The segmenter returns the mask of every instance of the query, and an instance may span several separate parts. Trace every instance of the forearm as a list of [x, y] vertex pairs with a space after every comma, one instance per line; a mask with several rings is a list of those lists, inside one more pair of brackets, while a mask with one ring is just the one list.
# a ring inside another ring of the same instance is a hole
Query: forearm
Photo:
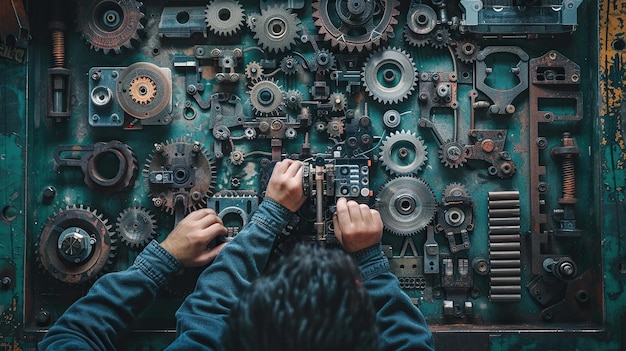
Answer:
[[130, 325], [136, 317], [140, 313], [153, 301], [159, 289], [166, 284], [176, 272], [183, 266], [156, 242], [152, 241], [137, 258], [132, 266], [124, 271], [106, 274], [93, 285], [88, 294], [77, 301], [65, 312], [49, 330], [44, 338], [38, 345], [40, 350], [71, 349], [96, 349], [105, 350], [115, 349], [114, 344], [121, 334], [127, 331]]
[[219, 338], [225, 325], [225, 320], [237, 300], [240, 293], [249, 287], [251, 281], [257, 278], [266, 266], [277, 235], [282, 231], [294, 214], [284, 207], [271, 199], [265, 199], [250, 221], [241, 231], [222, 251], [210, 267], [205, 270], [199, 278], [195, 290], [184, 302], [176, 314], [177, 320], [177, 329], [180, 337], [170, 347], [177, 348], [201, 343], [210, 348], [215, 347], [219, 344]]
[[410, 299], [401, 289], [397, 278], [388, 271], [389, 266], [387, 258], [383, 255], [380, 245], [366, 249], [353, 255], [359, 264], [362, 274], [365, 286], [370, 293], [376, 310], [376, 323], [379, 330], [381, 350], [434, 350], [432, 335], [426, 324], [424, 317], [417, 307], [412, 303]]

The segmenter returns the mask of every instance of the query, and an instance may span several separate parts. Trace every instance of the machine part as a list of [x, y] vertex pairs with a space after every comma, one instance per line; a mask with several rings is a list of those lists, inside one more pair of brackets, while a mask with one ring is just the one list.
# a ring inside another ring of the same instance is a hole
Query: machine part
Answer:
[[401, 121], [401, 114], [396, 110], [387, 110], [383, 115], [383, 123], [387, 128], [394, 129], [398, 127], [400, 125]]
[[366, 90], [372, 98], [379, 102], [386, 104], [396, 104], [405, 100], [413, 91], [417, 84], [417, 73], [412, 59], [406, 51], [396, 48], [385, 48], [373, 52], [363, 66], [361, 75], [361, 79]]
[[172, 93], [172, 86], [171, 71], [168, 69], [163, 69], [153, 64], [146, 62], [139, 62], [129, 66], [122, 71], [117, 82], [116, 91], [117, 101], [124, 111], [133, 117], [140, 119], [147, 119], [155, 116], [165, 111], [171, 105]]
[[449, 168], [455, 169], [463, 166], [467, 162], [467, 158], [469, 154], [469, 149], [465, 146], [458, 142], [452, 141], [447, 141], [442, 145], [441, 145], [438, 151], [440, 162], [445, 166]]
[[137, 206], [127, 208], [120, 213], [116, 222], [116, 227], [120, 240], [128, 246], [132, 248], [141, 248], [147, 245], [151, 240], [157, 236], [157, 223], [153, 214], [146, 208]]
[[59, 211], [51, 216], [45, 224], [38, 242], [37, 248], [38, 256], [43, 267], [55, 278], [63, 282], [73, 284], [85, 283], [95, 280], [112, 261], [116, 255], [116, 239], [114, 233], [110, 231], [111, 227], [103, 216], [87, 207], [73, 205]]
[[424, 274], [438, 274], [440, 269], [439, 266], [439, 247], [437, 242], [434, 236], [434, 228], [431, 226], [427, 226], [426, 229], [427, 237], [423, 247], [424, 255]]
[[[243, 48], [239, 46], [220, 46], [220, 47], [196, 45], [194, 48], [194, 58], [200, 61], [209, 61], [218, 67], [215, 74], [215, 80], [219, 83], [238, 83], [242, 75], [234, 70], [243, 64]], [[189, 72], [186, 76], [187, 93], [196, 97], [196, 92], [204, 90], [204, 85], [200, 83], [198, 76], [201, 72], [201, 68], [197, 68], [191, 72], [194, 76], [192, 81]], [[184, 67], [191, 67], [183, 61]]]
[[575, 263], [571, 258], [567, 257], [563, 257], [556, 259], [552, 258], [548, 258], [544, 259], [543, 263], [543, 267], [546, 272], [551, 273], [559, 279], [565, 280], [569, 280], [573, 279], [576, 275], [577, 271], [577, 267]]
[[205, 13], [205, 17], [206, 25], [210, 31], [219, 36], [232, 36], [241, 30], [245, 17], [243, 8], [237, 0], [213, 0], [206, 6]]
[[[463, 185], [456, 183], [451, 183], [444, 189], [441, 202], [439, 204], [437, 215], [437, 220], [436, 231], [444, 233], [448, 242], [449, 248], [451, 253], [456, 253], [462, 250], [467, 250], [472, 246], [469, 237], [469, 232], [473, 231], [474, 227], [473, 202], [467, 191]], [[456, 239], [460, 237], [460, 243]]]
[[285, 95], [284, 100], [287, 107], [293, 110], [297, 110], [301, 108], [302, 107], [302, 103], [304, 98], [302, 93], [298, 90], [290, 90], [285, 93]]
[[386, 230], [396, 235], [403, 236], [408, 236], [413, 235], [423, 230], [434, 218], [437, 206], [437, 201], [429, 185], [423, 179], [407, 176], [401, 176], [393, 179], [389, 181], [379, 190], [377, 198], [377, 207], [380, 213]]
[[[119, 141], [114, 140], [109, 142], [99, 142], [91, 146], [74, 145], [57, 147], [54, 152], [54, 158], [57, 165], [62, 166], [80, 167], [84, 175], [84, 182], [90, 189], [107, 194], [111, 194], [130, 190], [134, 185], [138, 169], [137, 160], [133, 151], [129, 146]], [[77, 158], [73, 156], [79, 154]]]
[[442, 258], [442, 288], [444, 288], [446, 293], [446, 300], [443, 301], [443, 309], [445, 318], [460, 318], [473, 316], [473, 302], [467, 301], [468, 297], [468, 291], [473, 287], [473, 273], [469, 266], [469, 260], [465, 258], [454, 259], [450, 258]]
[[232, 239], [247, 224], [254, 213], [258, 208], [259, 200], [257, 196], [252, 195], [227, 192], [218, 192], [208, 200], [207, 207], [215, 210], [218, 215], [223, 221], [224, 225], [227, 229], [227, 240]]
[[554, 230], [555, 236], [580, 236], [583, 232], [576, 228], [576, 217], [575, 204], [578, 202], [575, 196], [576, 191], [575, 174], [575, 164], [574, 160], [578, 156], [580, 152], [579, 148], [575, 145], [575, 141], [569, 132], [562, 133], [561, 146], [552, 148], [551, 153], [552, 157], [561, 161], [562, 196], [558, 201], [562, 208], [554, 211], [553, 214], [559, 218], [560, 227]]
[[205, 153], [205, 149], [197, 142], [192, 143], [179, 139], [155, 144], [153, 153], [148, 158], [144, 170], [144, 174], [149, 192], [149, 197], [155, 206], [166, 210], [169, 214], [173, 214], [178, 205], [183, 214], [198, 209], [206, 204], [206, 200], [212, 193], [214, 187], [216, 171], [212, 160]]
[[446, 47], [450, 44], [450, 32], [445, 28], [440, 28], [430, 33], [430, 44], [433, 48], [440, 49]]
[[492, 165], [488, 167], [488, 174], [502, 178], [510, 178], [515, 174], [516, 166], [512, 160], [509, 153], [503, 150], [506, 140], [507, 130], [480, 130], [472, 129], [468, 133], [471, 141], [475, 144], [465, 146], [468, 159], [481, 160], [488, 162]]
[[420, 83], [419, 88], [420, 118], [430, 120], [433, 108], [449, 108], [455, 111], [458, 107], [457, 94], [457, 76], [456, 72], [420, 72], [419, 77]]
[[454, 43], [455, 49], [455, 55], [460, 62], [469, 63], [473, 63], [476, 61], [478, 54], [481, 50], [477, 43], [473, 41], [469, 40], [464, 40]]
[[329, 136], [334, 138], [339, 137], [344, 133], [344, 122], [339, 118], [332, 118], [326, 125], [326, 130]]
[[411, 175], [416, 174], [421, 171], [427, 159], [427, 150], [422, 139], [416, 136], [413, 132], [403, 130], [399, 132], [391, 132], [387, 138], [382, 143], [380, 147], [380, 160], [390, 174], [401, 175]]
[[[489, 107], [489, 113], [493, 115], [509, 115], [515, 113], [515, 107], [512, 103], [516, 97], [528, 88], [529, 79], [528, 68], [529, 55], [519, 47], [513, 46], [489, 46], [480, 51], [477, 56], [475, 64], [475, 85], [477, 89], [486, 95], [493, 102]], [[487, 77], [492, 71], [491, 67], [487, 67], [486, 58], [491, 55], [498, 53], [507, 53], [515, 55], [520, 59], [515, 67], [511, 67], [511, 72], [519, 79], [519, 83], [515, 86], [509, 89], [498, 89], [491, 87], [486, 83]]]
[[301, 62], [295, 57], [290, 55], [286, 55], [280, 62], [280, 68], [283, 73], [288, 76], [293, 75], [300, 71], [302, 67]]
[[[426, 280], [424, 276], [423, 261], [418, 253], [415, 245], [411, 237], [406, 237], [401, 250], [399, 256], [395, 256], [389, 257], [389, 271], [393, 273], [398, 279], [402, 289], [417, 289], [424, 290], [426, 287]], [[408, 247], [412, 251], [410, 256], [405, 255]]]
[[184, 7], [177, 6], [173, 7], [166, 7], [163, 9], [158, 27], [159, 35], [166, 38], [191, 38], [195, 36], [207, 37], [206, 31], [204, 7]]
[[404, 36], [406, 42], [410, 45], [416, 47], [423, 47], [430, 43], [431, 39], [431, 35], [429, 34], [417, 34], [413, 32], [407, 27], [405, 27], [403, 36]]
[[[379, 46], [393, 35], [393, 26], [399, 21], [395, 18], [400, 14], [396, 8], [401, 3], [396, 0], [386, 0], [378, 2], [368, 1], [351, 2], [344, 0], [337, 0], [333, 2], [328, 0], [319, 0], [312, 3], [313, 11], [312, 15], [315, 20], [315, 24], [319, 29], [319, 34], [334, 47], [351, 52], [355, 51], [371, 50], [373, 46]], [[334, 16], [338, 17], [337, 21]]]
[[143, 3], [133, 0], [123, 1], [107, 0], [78, 1], [77, 27], [91, 48], [97, 51], [101, 50], [105, 55], [112, 51], [115, 55], [121, 53], [123, 46], [130, 50], [132, 47], [131, 40], [140, 41], [139, 31], [144, 29], [141, 20], [145, 15], [139, 10]]
[[245, 74], [246, 78], [247, 78], [254, 81], [260, 79], [263, 75], [263, 68], [259, 63], [255, 61], [250, 61], [246, 66], [245, 70]]
[[419, 35], [423, 35], [431, 33], [434, 29], [437, 23], [437, 15], [435, 11], [430, 6], [422, 4], [417, 4], [413, 3], [410, 8], [407, 14], [407, 27], [411, 32]]
[[312, 67], [317, 73], [321, 74], [325, 74], [332, 70], [336, 69], [336, 58], [333, 53], [326, 49], [321, 49], [316, 51], [313, 58]]
[[[546, 166], [541, 164], [541, 160], [545, 159], [542, 150], [546, 148], [545, 138], [540, 136], [539, 129], [546, 123], [561, 122], [575, 122], [583, 119], [583, 94], [580, 89], [581, 77], [581, 67], [556, 50], [550, 50], [543, 56], [530, 60], [530, 80], [529, 103], [530, 115], [529, 132], [530, 150], [529, 154], [530, 174], [529, 178], [530, 198], [530, 228], [531, 232], [532, 274], [543, 274], [542, 262], [547, 258], [555, 256], [547, 252], [543, 248], [548, 242], [549, 232], [553, 229], [548, 220], [548, 215], [545, 211], [546, 195], [545, 191], [541, 191], [546, 177]], [[565, 114], [557, 114], [543, 108], [540, 104], [540, 100], [567, 101], [573, 103], [573, 111]], [[557, 232], [564, 235], [567, 231], [559, 231]]]
[[335, 112], [343, 111], [346, 107], [347, 101], [346, 96], [342, 93], [337, 92], [335, 93], [330, 94], [329, 101], [332, 107], [331, 108], [332, 111]]
[[273, 5], [261, 10], [261, 15], [253, 14], [248, 15], [248, 24], [251, 30], [254, 34], [254, 38], [262, 48], [271, 52], [279, 53], [290, 49], [292, 45], [296, 44], [296, 41], [299, 37], [301, 22], [297, 15], [293, 13], [289, 9], [283, 8], [278, 5]]
[[515, 302], [521, 300], [521, 271], [520, 218], [519, 209], [520, 205], [519, 196], [519, 191], [488, 192], [489, 229], [490, 291], [489, 298], [491, 302]]
[[253, 112], [257, 115], [261, 116], [276, 115], [282, 110], [283, 104], [283, 93], [280, 86], [272, 79], [262, 79], [252, 83], [249, 93]]
[[15, 47], [25, 49], [28, 45], [28, 41], [31, 39], [30, 32], [29, 18], [26, 12], [26, 9], [22, 0], [14, 0], [12, 1], [4, 2], [0, 3], [0, 12], [2, 15], [3, 20], [0, 26], [0, 41], [1, 41]]
[[[57, 123], [67, 119], [71, 116], [71, 71], [65, 67], [65, 36], [66, 26], [60, 19], [60, 14], [56, 13], [60, 9], [56, 9], [53, 15], [53, 19], [49, 24], [49, 29], [51, 30], [53, 67], [48, 69], [47, 74], [47, 117], [54, 118]], [[16, 10], [19, 8], [23, 11], [23, 4], [19, 3], [14, 5]], [[53, 3], [53, 6], [61, 6], [57, 3]], [[19, 16], [18, 12], [14, 13]]]
[[230, 164], [235, 165], [233, 166], [238, 166], [242, 165], [245, 159], [245, 153], [241, 151], [237, 150], [233, 150], [230, 154], [229, 159]]
[[461, 0], [460, 5], [463, 10], [463, 18], [460, 24], [463, 31], [480, 34], [485, 38], [512, 38], [519, 39], [520, 37], [535, 38], [539, 35], [551, 36], [558, 33], [570, 33], [575, 31], [578, 24], [577, 19], [577, 10], [583, 0], [559, 0], [546, 3], [531, 1], [522, 1], [517, 6], [515, 2], [511, 3], [480, 0]]

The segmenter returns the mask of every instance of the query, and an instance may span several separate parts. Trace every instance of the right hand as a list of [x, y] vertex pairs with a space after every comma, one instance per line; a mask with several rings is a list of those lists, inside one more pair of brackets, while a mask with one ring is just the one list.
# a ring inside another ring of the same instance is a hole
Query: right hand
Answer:
[[379, 243], [382, 237], [383, 224], [379, 212], [364, 204], [359, 204], [354, 201], [348, 201], [344, 198], [339, 198], [336, 204], [337, 210], [333, 217], [334, 232], [337, 239], [348, 253], [352, 253], [370, 247]]
[[160, 245], [180, 261], [185, 267], [202, 266], [212, 262], [225, 244], [219, 245], [211, 249], [207, 249], [208, 244], [218, 236], [228, 234], [221, 219], [213, 209], [204, 208], [192, 212], [188, 215], [175, 227]]
[[286, 159], [275, 164], [275, 166], [267, 187], [265, 196], [276, 201], [291, 211], [296, 212], [302, 206], [306, 199], [303, 193], [303, 187], [302, 172], [303, 162]]

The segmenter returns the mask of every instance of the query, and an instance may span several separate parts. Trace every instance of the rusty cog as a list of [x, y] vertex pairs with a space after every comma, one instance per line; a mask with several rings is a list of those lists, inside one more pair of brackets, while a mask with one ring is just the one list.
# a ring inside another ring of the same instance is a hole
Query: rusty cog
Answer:
[[155, 82], [150, 77], [146, 76], [140, 76], [132, 79], [129, 87], [128, 92], [132, 100], [136, 103], [141, 105], [145, 105], [153, 101], [157, 94], [157, 87]]
[[337, 137], [341, 136], [344, 132], [344, 122], [339, 118], [333, 118], [328, 122], [326, 126], [326, 130], [329, 136], [332, 137]]
[[442, 195], [444, 198], [453, 197], [467, 197], [468, 195], [467, 188], [466, 190], [465, 186], [459, 183], [450, 183], [443, 191]]
[[440, 147], [438, 152], [440, 160], [446, 167], [451, 168], [457, 168], [462, 167], [467, 161], [467, 154], [468, 150], [465, 146], [458, 142], [449, 140]]

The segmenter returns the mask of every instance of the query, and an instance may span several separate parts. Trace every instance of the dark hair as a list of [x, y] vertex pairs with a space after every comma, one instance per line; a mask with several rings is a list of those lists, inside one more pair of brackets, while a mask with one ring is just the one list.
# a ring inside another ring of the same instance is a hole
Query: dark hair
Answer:
[[231, 311], [223, 337], [225, 350], [238, 351], [279, 351], [283, 350], [320, 351], [378, 350], [378, 334], [375, 324], [375, 313], [370, 296], [360, 281], [360, 273], [350, 256], [338, 249], [330, 249], [311, 244], [298, 244], [289, 255], [281, 258], [277, 264], [273, 265], [265, 275], [253, 282], [250, 288], [244, 292], [239, 301]]

